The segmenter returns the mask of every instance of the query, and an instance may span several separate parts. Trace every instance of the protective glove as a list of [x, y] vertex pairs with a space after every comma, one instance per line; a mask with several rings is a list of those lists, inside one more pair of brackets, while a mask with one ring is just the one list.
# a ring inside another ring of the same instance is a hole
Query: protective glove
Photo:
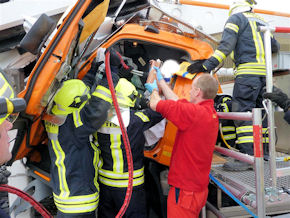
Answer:
[[91, 65], [91, 67], [87, 74], [89, 74], [93, 76], [93, 78], [95, 77], [96, 73], [97, 73], [100, 66], [104, 63], [103, 61], [97, 62], [94, 60]]
[[119, 70], [118, 74], [120, 78], [124, 78], [128, 80], [129, 81], [130, 81], [133, 75], [131, 72], [133, 69], [133, 67], [129, 66], [128, 66], [129, 68], [127, 69], [122, 66]]
[[286, 112], [290, 106], [290, 100], [287, 95], [280, 90], [281, 89], [275, 88], [273, 89], [273, 93], [264, 93], [262, 98], [269, 99], [274, 102]]
[[205, 60], [205, 59], [201, 60], [197, 60], [189, 66], [188, 65], [187, 72], [188, 72], [192, 74], [194, 73], [205, 72], [209, 72], [204, 68], [203, 64]]
[[145, 83], [145, 87], [150, 93], [151, 94], [155, 88], [158, 92], [158, 88], [156, 80], [154, 80], [153, 83]]
[[11, 175], [10, 170], [9, 172], [6, 168], [6, 166], [1, 166], [0, 169], [0, 184], [7, 184], [8, 182], [8, 177]]
[[163, 79], [164, 79], [160, 70], [161, 69], [155, 66], [152, 67], [156, 70], [156, 72], [157, 80], [160, 81]]

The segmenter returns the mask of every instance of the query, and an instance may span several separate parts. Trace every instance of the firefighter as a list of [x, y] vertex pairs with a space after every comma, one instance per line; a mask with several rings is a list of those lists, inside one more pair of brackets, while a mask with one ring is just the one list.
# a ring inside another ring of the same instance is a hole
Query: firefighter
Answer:
[[[8, 136], [8, 131], [12, 129], [13, 125], [11, 121], [7, 117], [12, 113], [17, 113], [25, 110], [26, 104], [25, 99], [15, 98], [14, 91], [8, 81], [4, 73], [0, 72], [0, 184], [8, 184], [8, 178], [11, 174], [6, 168], [3, 164], [4, 164], [11, 159], [12, 155], [9, 149], [10, 141], [9, 134]], [[9, 217], [4, 210], [0, 209], [0, 217], [4, 218]], [[1, 202], [0, 208], [3, 206]], [[7, 198], [7, 193], [4, 193], [6, 196]]]
[[275, 87], [273, 90], [273, 93], [264, 93], [263, 96], [265, 99], [269, 99], [274, 102], [280, 107], [284, 110], [285, 114], [284, 113], [284, 118], [287, 123], [290, 124], [290, 100], [286, 94], [282, 92], [283, 91]]
[[[229, 146], [233, 147], [235, 146], [236, 136], [236, 132], [234, 122], [231, 120], [220, 120], [220, 132], [219, 136], [218, 141], [220, 141], [223, 146]], [[229, 95], [217, 95], [214, 100], [215, 104], [214, 105], [217, 112], [231, 112], [232, 110], [232, 97]]]
[[[126, 189], [128, 185], [128, 167], [122, 133], [115, 113], [115, 109], [111, 110], [112, 115], [94, 135], [96, 143], [100, 150], [100, 164], [99, 171], [100, 193], [100, 202], [98, 210], [98, 217], [106, 218], [107, 217], [115, 217], [123, 204], [125, 197]], [[158, 113], [148, 108], [138, 111], [132, 109], [135, 105], [136, 99], [139, 95], [134, 85], [122, 77], [116, 87], [116, 93], [122, 116], [127, 131], [132, 153], [134, 170], [133, 175], [133, 190], [130, 203], [125, 213], [124, 217], [137, 218], [147, 217], [146, 210], [146, 203], [144, 185], [144, 165], [143, 161], [144, 157], [144, 149], [145, 139], [143, 132], [162, 120], [162, 116]]]
[[[258, 15], [252, 12], [253, 6], [256, 2], [252, 0], [234, 2], [230, 7], [229, 15], [230, 16], [225, 25], [220, 44], [211, 57], [203, 62], [194, 63], [188, 67], [188, 72], [209, 72], [219, 65], [230, 53], [235, 64], [236, 74], [234, 87], [232, 108], [233, 112], [243, 112], [252, 111], [253, 108], [263, 108], [262, 101], [263, 87], [265, 87], [266, 66], [265, 61], [265, 53], [263, 43], [263, 34], [258, 31], [258, 27], [268, 25], [266, 21]], [[253, 156], [253, 136], [252, 121], [235, 121], [237, 140], [237, 148], [242, 152]], [[235, 161], [233, 162], [227, 162], [224, 166], [225, 169], [230, 170], [246, 170], [252, 167], [251, 165], [244, 162]], [[279, 48], [279, 43], [271, 36], [272, 52], [278, 52]], [[266, 148], [268, 141], [266, 128], [267, 122], [265, 119], [263, 123], [264, 145]]]
[[[58, 211], [57, 217], [95, 217], [95, 211], [98, 205], [99, 197], [98, 172], [97, 165], [99, 158], [98, 150], [94, 144], [90, 142], [90, 135], [96, 131], [105, 121], [107, 117], [107, 112], [111, 106], [112, 101], [106, 77], [104, 77], [94, 90], [90, 91], [88, 87], [81, 80], [75, 79], [65, 81], [55, 95], [53, 99], [53, 103], [51, 107], [51, 113], [59, 119], [62, 119], [63, 124], [60, 123], [56, 124], [45, 121], [45, 124], [49, 139], [49, 150], [51, 161], [51, 175], [54, 201]], [[94, 84], [96, 67], [92, 66], [91, 70], [86, 75], [85, 81], [91, 81], [90, 85]], [[113, 84], [116, 85], [119, 79], [117, 73], [112, 73]]]

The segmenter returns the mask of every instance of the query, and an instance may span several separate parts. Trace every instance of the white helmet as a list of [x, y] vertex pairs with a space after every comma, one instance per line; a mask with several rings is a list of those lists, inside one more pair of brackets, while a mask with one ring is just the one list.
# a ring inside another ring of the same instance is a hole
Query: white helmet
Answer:
[[251, 11], [253, 9], [253, 5], [257, 3], [256, 2], [255, 0], [245, 0], [243, 1], [234, 1], [233, 4], [230, 5], [229, 12], [229, 16], [233, 15], [234, 14], [242, 12]]

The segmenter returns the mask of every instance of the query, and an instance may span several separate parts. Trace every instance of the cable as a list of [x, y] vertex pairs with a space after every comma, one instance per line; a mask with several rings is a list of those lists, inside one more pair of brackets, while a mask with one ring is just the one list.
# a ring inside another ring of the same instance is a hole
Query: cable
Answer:
[[256, 215], [250, 210], [239, 200], [228, 190], [216, 179], [210, 174], [209, 175], [210, 179], [223, 191], [237, 203], [245, 209], [249, 214], [255, 218], [258, 218], [258, 216]]
[[43, 216], [41, 217], [48, 218], [52, 218], [52, 216], [43, 205], [36, 201], [33, 197], [26, 193], [21, 190], [18, 189], [14, 187], [7, 185], [4, 184], [0, 185], [0, 191], [5, 192], [7, 192], [15, 194], [32, 205], [35, 209], [37, 211]]
[[118, 218], [123, 216], [127, 209], [129, 205], [132, 193], [133, 185], [133, 163], [131, 149], [129, 140], [126, 129], [123, 122], [119, 108], [112, 79], [110, 65], [110, 52], [108, 51], [105, 56], [106, 75], [108, 81], [109, 87], [112, 97], [113, 104], [115, 108], [118, 119], [120, 126], [124, 143], [128, 165], [128, 175], [129, 173], [128, 186], [126, 192], [125, 198], [123, 204], [118, 213], [116, 216]]

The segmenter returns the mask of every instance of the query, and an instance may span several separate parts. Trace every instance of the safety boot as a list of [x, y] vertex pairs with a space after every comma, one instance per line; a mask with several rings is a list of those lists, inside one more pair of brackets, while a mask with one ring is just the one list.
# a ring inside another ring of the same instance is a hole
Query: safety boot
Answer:
[[223, 166], [223, 169], [227, 171], [243, 171], [253, 169], [252, 165], [245, 162], [244, 162], [237, 160], [227, 161]]

